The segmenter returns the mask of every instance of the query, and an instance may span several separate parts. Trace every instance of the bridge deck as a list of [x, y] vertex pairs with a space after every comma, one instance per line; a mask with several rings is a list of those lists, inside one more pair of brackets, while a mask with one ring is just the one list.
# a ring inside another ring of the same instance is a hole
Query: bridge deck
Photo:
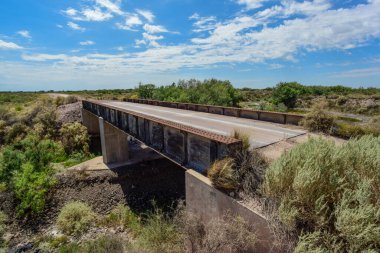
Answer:
[[200, 129], [227, 136], [231, 136], [235, 129], [248, 135], [249, 134], [251, 146], [255, 148], [262, 147], [275, 143], [281, 140], [304, 134], [304, 131], [296, 129], [291, 129], [282, 125], [255, 120], [207, 113], [163, 107], [145, 104], [139, 104], [127, 102], [109, 101], [102, 101], [103, 104], [112, 106], [163, 119]]

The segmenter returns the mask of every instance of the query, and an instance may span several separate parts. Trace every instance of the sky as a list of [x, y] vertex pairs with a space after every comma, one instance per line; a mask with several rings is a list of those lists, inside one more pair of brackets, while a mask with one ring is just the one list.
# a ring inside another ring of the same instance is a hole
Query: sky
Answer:
[[0, 0], [0, 90], [4, 91], [109, 89], [114, 88], [133, 88], [140, 82], [161, 85], [170, 84], [181, 79], [205, 79], [214, 78], [231, 81], [235, 87], [262, 88], [275, 85], [282, 81], [297, 81], [306, 85], [343, 85], [355, 87], [380, 87], [380, 0], [223, 0], [37, 0]]

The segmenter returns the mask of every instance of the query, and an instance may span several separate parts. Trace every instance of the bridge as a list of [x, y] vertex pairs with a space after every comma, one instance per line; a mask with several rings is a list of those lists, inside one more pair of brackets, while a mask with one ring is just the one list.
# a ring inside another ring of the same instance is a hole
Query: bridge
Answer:
[[90, 134], [100, 135], [104, 163], [122, 162], [128, 160], [128, 135], [132, 136], [149, 147], [183, 167], [203, 172], [211, 165], [213, 161], [226, 156], [229, 150], [240, 149], [242, 145], [241, 141], [233, 137], [234, 130], [240, 132], [249, 137], [250, 144], [254, 148], [264, 147], [282, 140], [304, 134], [302, 130], [286, 127], [282, 124], [291, 124], [296, 125], [302, 119], [300, 115], [241, 109], [237, 108], [156, 101], [152, 100], [130, 99], [126, 102], [112, 101], [84, 100], [82, 112], [83, 123], [88, 129]]

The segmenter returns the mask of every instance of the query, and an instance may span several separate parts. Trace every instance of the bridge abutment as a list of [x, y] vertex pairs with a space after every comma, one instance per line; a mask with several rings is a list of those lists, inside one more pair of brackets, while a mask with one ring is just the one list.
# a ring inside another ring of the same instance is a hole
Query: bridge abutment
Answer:
[[128, 136], [127, 134], [110, 124], [104, 121], [103, 118], [99, 117], [99, 125], [101, 142], [103, 161], [105, 164], [118, 163], [122, 163], [128, 161], [129, 157]]
[[128, 136], [125, 132], [106, 122], [100, 117], [82, 108], [82, 121], [84, 126], [86, 126], [91, 139], [91, 143], [95, 150], [102, 152], [103, 160], [104, 164], [119, 163], [123, 163], [129, 160], [129, 155]]

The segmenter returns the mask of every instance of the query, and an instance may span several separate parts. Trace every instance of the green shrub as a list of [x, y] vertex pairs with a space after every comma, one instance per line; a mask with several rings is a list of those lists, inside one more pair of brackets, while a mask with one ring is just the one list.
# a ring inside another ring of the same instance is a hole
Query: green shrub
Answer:
[[57, 120], [56, 107], [51, 105], [46, 105], [42, 107], [33, 120], [34, 125], [35, 124], [39, 124], [40, 126], [40, 132], [42, 135], [41, 137], [49, 138], [53, 138], [57, 137], [58, 125]]
[[338, 122], [337, 125], [335, 132], [334, 130], [334, 135], [343, 138], [348, 139], [354, 137], [360, 137], [362, 136], [371, 134], [375, 136], [379, 136], [380, 134], [380, 130], [375, 128], [375, 124], [366, 124], [362, 125], [356, 124], [351, 124], [342, 122]]
[[9, 183], [9, 180], [12, 176], [15, 171], [20, 171], [21, 169], [22, 164], [25, 160], [25, 156], [23, 152], [19, 150], [15, 150], [12, 146], [8, 146], [3, 149], [2, 155], [1, 153], [0, 156], [0, 181], [4, 182]]
[[60, 131], [62, 138], [62, 142], [67, 153], [70, 154], [77, 152], [82, 152], [86, 154], [89, 152], [89, 136], [86, 127], [77, 122], [73, 123], [68, 123], [64, 124], [60, 130]]
[[183, 244], [181, 236], [176, 229], [176, 227], [172, 220], [165, 214], [164, 214], [162, 210], [155, 208], [155, 210], [147, 214], [147, 216], [143, 225], [143, 228], [137, 237], [135, 244], [137, 248], [151, 252], [171, 252], [175, 253], [183, 251]]
[[118, 204], [105, 218], [103, 222], [108, 226], [119, 227], [121, 227], [125, 229], [130, 229], [134, 234], [138, 234], [139, 233], [141, 229], [140, 218], [130, 210], [130, 208], [122, 204]]
[[[311, 139], [305, 143], [298, 145], [271, 164], [266, 173], [263, 189], [266, 196], [279, 200], [279, 215], [282, 222], [291, 230], [304, 232], [297, 247], [299, 249], [305, 249], [305, 245], [310, 244], [310, 250], [328, 248], [330, 244], [344, 248], [338, 252], [374, 250], [380, 250], [380, 240], [378, 236], [380, 229], [378, 225], [380, 221], [380, 165], [380, 137], [365, 136], [359, 139], [353, 139], [340, 146], [336, 146], [333, 142], [321, 139]], [[327, 242], [324, 238], [328, 238]], [[305, 252], [301, 250], [297, 252]]]
[[315, 132], [331, 133], [333, 129], [335, 126], [335, 118], [326, 111], [324, 109], [324, 105], [318, 104], [316, 104], [309, 113], [306, 114], [300, 123], [303, 126], [309, 130]]
[[72, 243], [65, 245], [59, 249], [59, 253], [120, 253], [124, 252], [124, 247], [122, 242], [119, 237], [108, 235], [102, 235], [100, 236], [94, 240], [87, 241], [81, 244], [73, 243]]
[[276, 105], [282, 103], [287, 107], [290, 108], [294, 108], [297, 100], [298, 96], [302, 94], [304, 87], [300, 84], [295, 82], [285, 83], [287, 82], [282, 82], [278, 84], [277, 84], [273, 91], [272, 96], [273, 100]]
[[66, 159], [66, 156], [62, 144], [59, 142], [48, 139], [41, 140], [38, 136], [30, 134], [20, 143], [20, 147], [23, 151], [27, 161], [30, 161], [35, 167], [37, 169], [41, 170], [52, 162], [61, 162]]
[[230, 192], [234, 191], [238, 188], [238, 184], [236, 172], [236, 165], [234, 159], [230, 157], [219, 160], [218, 160], [214, 162], [208, 171], [208, 176], [213, 184], [217, 189], [221, 189], [221, 190]]
[[17, 171], [13, 177], [13, 188], [16, 197], [20, 202], [17, 207], [19, 215], [32, 214], [40, 213], [45, 207], [46, 196], [50, 189], [55, 184], [55, 180], [53, 179], [49, 170], [41, 171], [36, 170], [32, 163], [26, 163], [21, 166], [21, 171]]
[[71, 202], [65, 205], [61, 210], [58, 217], [57, 221], [57, 225], [60, 230], [65, 234], [72, 235], [79, 235], [87, 231], [94, 222], [96, 217], [90, 206], [85, 203], [80, 202]]

